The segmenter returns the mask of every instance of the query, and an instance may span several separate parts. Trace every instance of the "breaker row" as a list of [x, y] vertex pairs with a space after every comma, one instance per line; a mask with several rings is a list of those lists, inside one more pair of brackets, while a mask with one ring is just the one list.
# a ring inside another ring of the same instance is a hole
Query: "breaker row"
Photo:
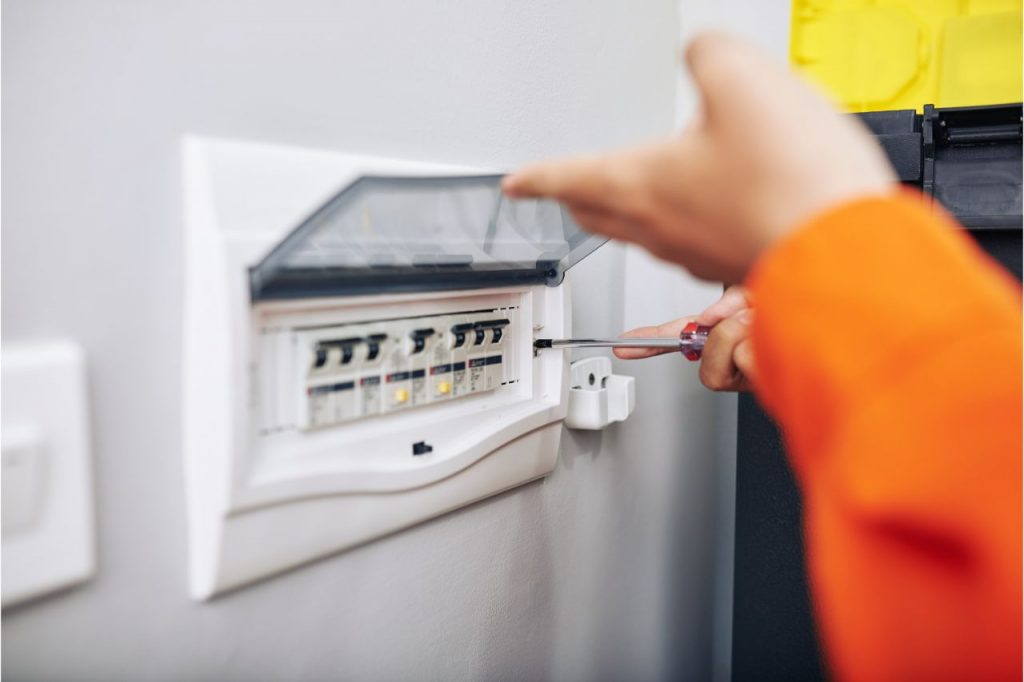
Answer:
[[298, 411], [300, 428], [311, 429], [444, 401], [459, 397], [493, 390], [502, 384], [516, 381], [506, 341], [512, 330], [516, 308], [495, 311], [426, 317], [304, 331], [299, 334], [300, 400]]

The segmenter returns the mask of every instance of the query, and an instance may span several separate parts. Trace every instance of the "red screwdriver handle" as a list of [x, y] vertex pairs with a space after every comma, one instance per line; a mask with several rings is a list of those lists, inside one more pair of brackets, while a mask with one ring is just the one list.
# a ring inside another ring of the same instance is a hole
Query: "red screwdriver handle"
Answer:
[[701, 359], [704, 347], [708, 337], [711, 327], [698, 324], [694, 322], [690, 322], [685, 326], [680, 334], [680, 351], [682, 355], [690, 361], [697, 361]]

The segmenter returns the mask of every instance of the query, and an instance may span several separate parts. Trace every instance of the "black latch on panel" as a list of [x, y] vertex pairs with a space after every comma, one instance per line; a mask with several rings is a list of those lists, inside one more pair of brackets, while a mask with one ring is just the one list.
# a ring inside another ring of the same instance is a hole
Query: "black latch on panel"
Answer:
[[538, 270], [543, 272], [546, 284], [549, 286], [558, 286], [564, 279], [565, 273], [561, 263], [557, 260], [537, 260], [537, 266]]
[[874, 134], [888, 156], [901, 182], [918, 187], [927, 196], [939, 202], [968, 229], [1020, 229], [1022, 212], [1021, 144], [1022, 138], [1021, 103], [991, 106], [942, 108], [926, 105], [921, 115], [912, 110], [872, 112], [857, 115]]

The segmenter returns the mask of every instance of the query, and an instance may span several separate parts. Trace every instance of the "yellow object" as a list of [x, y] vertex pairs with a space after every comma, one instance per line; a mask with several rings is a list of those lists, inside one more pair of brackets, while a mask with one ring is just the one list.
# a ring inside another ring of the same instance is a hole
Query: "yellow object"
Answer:
[[446, 381], [442, 381], [437, 384], [437, 392], [442, 395], [446, 395], [451, 392], [452, 386], [450, 382]]
[[790, 59], [797, 69], [828, 92], [837, 103], [851, 111], [922, 108], [925, 103], [946, 107], [1020, 102], [1022, 98], [1021, 0], [792, 0]]
[[402, 388], [404, 389], [396, 389], [394, 392], [394, 403], [404, 403], [408, 401], [409, 397], [409, 390]]

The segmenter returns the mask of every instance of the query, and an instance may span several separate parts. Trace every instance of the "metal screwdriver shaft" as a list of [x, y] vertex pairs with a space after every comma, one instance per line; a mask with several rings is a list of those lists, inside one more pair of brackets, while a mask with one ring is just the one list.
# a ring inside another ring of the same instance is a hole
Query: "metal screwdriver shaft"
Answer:
[[606, 347], [651, 348], [679, 348], [679, 339], [669, 338], [640, 338], [588, 339], [580, 338], [578, 339], [537, 339], [534, 346], [539, 349], [548, 348], [573, 348]]
[[632, 348], [670, 348], [678, 350], [688, 359], [692, 361], [700, 359], [711, 327], [689, 323], [684, 328], [678, 338], [640, 338], [636, 337], [626, 338], [585, 339], [537, 339], [534, 343], [535, 349], [550, 349], [609, 347]]

